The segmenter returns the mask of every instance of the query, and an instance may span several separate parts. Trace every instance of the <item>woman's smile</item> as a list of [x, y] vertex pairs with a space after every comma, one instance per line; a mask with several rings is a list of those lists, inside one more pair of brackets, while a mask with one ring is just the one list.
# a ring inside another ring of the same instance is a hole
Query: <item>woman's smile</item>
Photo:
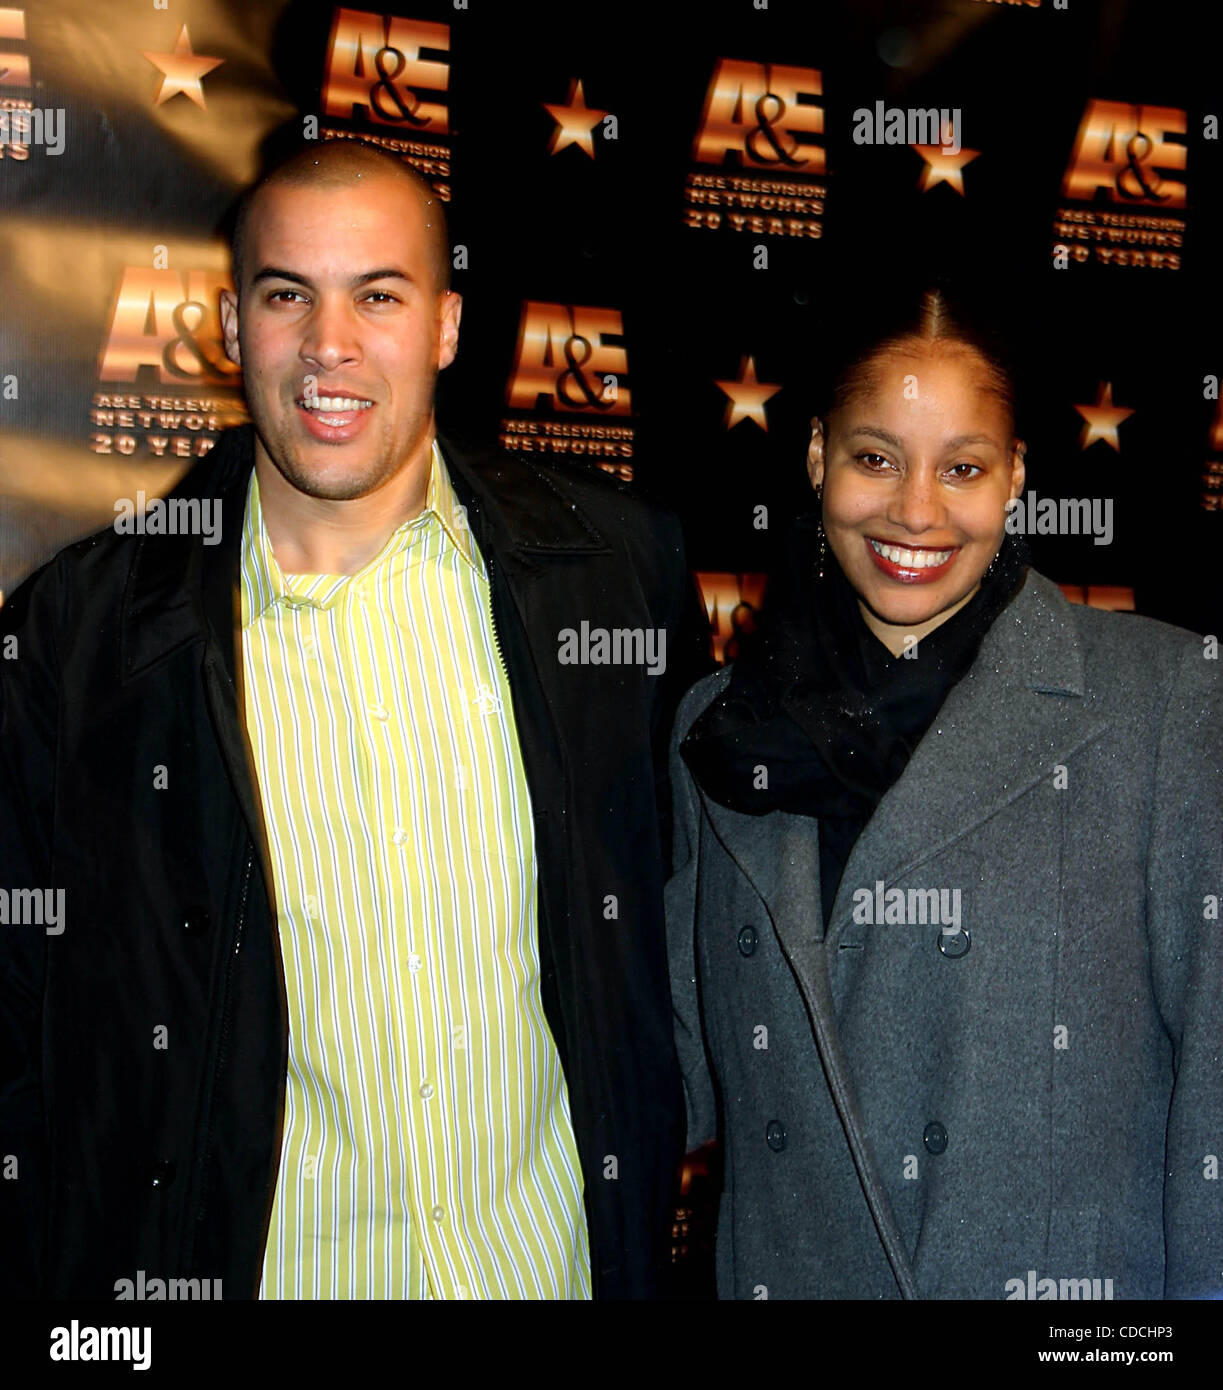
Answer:
[[887, 542], [868, 536], [865, 540], [868, 552], [877, 567], [889, 578], [901, 584], [924, 584], [934, 582], [946, 575], [952, 567], [960, 551], [960, 547], [937, 548]]

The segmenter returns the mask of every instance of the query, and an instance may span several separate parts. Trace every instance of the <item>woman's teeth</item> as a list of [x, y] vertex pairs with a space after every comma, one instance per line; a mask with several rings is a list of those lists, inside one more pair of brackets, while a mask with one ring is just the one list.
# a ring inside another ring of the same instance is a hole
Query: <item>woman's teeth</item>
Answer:
[[927, 549], [915, 550], [883, 544], [868, 538], [868, 542], [877, 553], [893, 564], [906, 569], [934, 568], [944, 563], [955, 553], [953, 549], [937, 551]]

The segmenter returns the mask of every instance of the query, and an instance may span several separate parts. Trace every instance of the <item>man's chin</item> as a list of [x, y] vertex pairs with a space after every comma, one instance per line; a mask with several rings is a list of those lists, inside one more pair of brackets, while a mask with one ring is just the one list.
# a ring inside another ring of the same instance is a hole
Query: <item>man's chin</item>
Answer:
[[338, 501], [356, 500], [376, 492], [387, 480], [388, 475], [381, 472], [338, 475], [330, 470], [314, 470], [295, 465], [288, 468], [281, 467], [280, 471], [288, 483], [301, 493], [317, 500]]
[[396, 471], [381, 458], [370, 459], [366, 448], [358, 452], [353, 446], [310, 444], [303, 448], [300, 444], [276, 441], [276, 448], [270, 449], [264, 443], [264, 452], [287, 483], [301, 494], [318, 500], [333, 501], [355, 500], [373, 493]]

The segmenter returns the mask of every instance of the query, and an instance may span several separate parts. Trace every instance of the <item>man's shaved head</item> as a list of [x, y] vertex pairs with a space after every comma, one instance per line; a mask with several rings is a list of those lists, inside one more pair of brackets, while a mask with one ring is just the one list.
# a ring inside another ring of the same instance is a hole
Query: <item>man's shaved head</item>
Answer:
[[277, 186], [308, 186], [334, 190], [339, 199], [363, 182], [389, 178], [403, 183], [418, 195], [429, 237], [429, 260], [437, 293], [447, 291], [450, 281], [450, 246], [443, 204], [428, 183], [397, 156], [365, 143], [342, 140], [323, 140], [304, 146], [269, 172], [242, 197], [235, 217], [231, 239], [232, 272], [237, 293], [242, 294], [247, 230], [264, 190]]

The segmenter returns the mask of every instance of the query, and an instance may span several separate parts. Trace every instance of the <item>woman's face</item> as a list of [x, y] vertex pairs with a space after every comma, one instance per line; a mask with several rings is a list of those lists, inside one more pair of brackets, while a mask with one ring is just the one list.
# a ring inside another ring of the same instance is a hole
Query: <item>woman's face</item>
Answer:
[[986, 389], [987, 367], [979, 354], [965, 345], [913, 343], [912, 348], [885, 351], [873, 359], [870, 383], [830, 416], [826, 428], [816, 419], [808, 452], [808, 470], [813, 486], [823, 485], [823, 519], [829, 545], [857, 593], [866, 624], [895, 655], [904, 651], [906, 635], [919, 640], [970, 600], [1003, 538], [1008, 498], [1020, 496], [1024, 484], [1023, 445], [1012, 437], [1012, 418], [1003, 401]]

